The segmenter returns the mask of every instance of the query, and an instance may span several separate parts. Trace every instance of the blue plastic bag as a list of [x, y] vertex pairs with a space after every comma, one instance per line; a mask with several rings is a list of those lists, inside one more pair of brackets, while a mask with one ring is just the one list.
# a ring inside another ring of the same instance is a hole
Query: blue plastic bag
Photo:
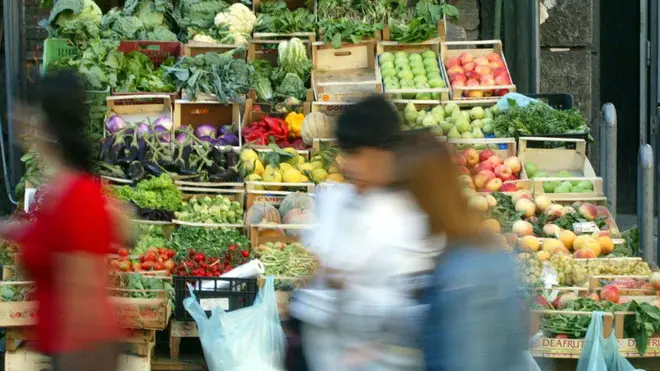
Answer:
[[268, 276], [265, 285], [259, 292], [252, 306], [230, 312], [226, 312], [220, 308], [214, 308], [209, 318], [204, 310], [197, 301], [192, 291], [190, 297], [184, 299], [184, 307], [191, 315], [197, 324], [200, 338], [205, 358], [209, 371], [284, 371], [283, 362], [285, 353], [286, 339], [280, 323], [275, 294], [273, 276]]
[[603, 312], [594, 312], [589, 326], [577, 366], [576, 371], [633, 371], [637, 370], [619, 353], [616, 337], [613, 331], [607, 339], [603, 339]]

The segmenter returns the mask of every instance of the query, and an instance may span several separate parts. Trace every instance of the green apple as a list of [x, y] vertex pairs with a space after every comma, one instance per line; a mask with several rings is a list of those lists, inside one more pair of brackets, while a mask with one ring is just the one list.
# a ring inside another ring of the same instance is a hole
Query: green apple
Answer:
[[399, 84], [399, 80], [398, 79], [395, 75], [397, 74], [393, 70], [393, 74], [389, 76], [385, 76], [383, 79], [383, 81], [385, 84], [389, 84], [394, 83]]
[[394, 64], [393, 61], [387, 61], [380, 64], [381, 70], [387, 68], [394, 68]]
[[429, 80], [438, 79], [442, 80], [442, 79], [439, 73], [431, 71], [432, 72], [427, 71], [427, 75], [426, 75]]
[[454, 127], [454, 125], [447, 121], [440, 121], [439, 125], [443, 130], [443, 131], [447, 133], [448, 132]]
[[390, 52], [386, 52], [382, 54], [381, 54], [379, 58], [379, 60], [381, 63], [389, 61], [389, 62], [393, 62], [395, 59], [395, 55]]
[[381, 75], [385, 78], [391, 77], [395, 78], [397, 71], [393, 68], [387, 68], [381, 70]]
[[413, 53], [409, 55], [408, 58], [411, 63], [414, 61], [417, 61], [422, 62], [423, 58], [421, 57], [423, 56], [418, 53]]
[[408, 62], [407, 58], [402, 58], [404, 59], [398, 58], [396, 60], [395, 58], [394, 64], [397, 68], [400, 66], [409, 66], [409, 62]]
[[444, 106], [445, 113], [451, 115], [454, 111], [459, 109], [457, 104], [453, 103], [449, 103]]
[[571, 189], [572, 190], [570, 187], [559, 184], [561, 185], [557, 186], [554, 190], [554, 193], [571, 193]]
[[586, 180], [584, 181], [580, 181], [578, 184], [578, 186], [582, 188], [586, 191], [592, 191], [593, 189], [593, 183], [590, 181], [586, 181]]
[[548, 177], [548, 174], [546, 172], [542, 171], [538, 171], [534, 176], [534, 178], [544, 178]]
[[422, 57], [426, 59], [431, 58], [436, 59], [437, 57], [436, 53], [432, 50], [427, 50], [422, 53]]
[[431, 95], [433, 100], [440, 100], [441, 98], [441, 93], [437, 92], [432, 92]]
[[423, 67], [424, 66], [420, 66], [412, 67], [411, 65], [411, 70], [414, 76], [426, 76], [426, 72]]
[[409, 65], [405, 64], [395, 65], [395, 69], [397, 72], [406, 71], [410, 71], [410, 69]]
[[391, 83], [389, 84], [385, 84], [385, 89], [388, 90], [400, 89], [400, 85], [397, 83]]
[[412, 72], [408, 70], [403, 70], [398, 72], [397, 77], [401, 80], [412, 80], [414, 76], [413, 72]]
[[571, 190], [572, 193], [584, 193], [587, 191], [584, 188], [579, 185], [574, 185]]
[[557, 177], [562, 177], [564, 178], [569, 177], [573, 177], [573, 174], [565, 170], [563, 170], [557, 173]]
[[395, 58], [404, 58], [408, 59], [408, 54], [404, 51], [397, 51], [395, 54]]
[[436, 59], [425, 59], [423, 60], [423, 64], [427, 69], [432, 70], [430, 69], [436, 70], [432, 67], [438, 68], [436, 69], [439, 70], [438, 63]]
[[470, 117], [473, 119], [483, 119], [485, 116], [484, 110], [482, 107], [476, 106], [478, 107], [473, 107], [470, 111]]
[[416, 82], [415, 85], [416, 88], [419, 89], [430, 89], [430, 87], [428, 83], [426, 82]]
[[435, 78], [428, 81], [429, 85], [433, 88], [442, 88], [446, 87], [446, 86], [443, 80], [438, 78]]
[[430, 93], [424, 93], [420, 92], [415, 95], [415, 99], [420, 100], [430, 100], [431, 98], [431, 97]]
[[559, 186], [559, 182], [555, 181], [545, 181], [547, 182], [543, 182], [543, 189], [545, 193], [554, 193], [555, 189]]
[[471, 129], [470, 122], [465, 119], [461, 118], [456, 121], [456, 126], [460, 134], [461, 133], [462, 135], [462, 133], [470, 131]]
[[533, 163], [530, 162], [526, 164], [525, 163], [524, 167], [528, 177], [533, 177], [539, 170], [537, 166]]
[[408, 99], [414, 99], [416, 95], [416, 93], [403, 93], [402, 96], [403, 98]]
[[427, 77], [423, 75], [416, 75], [413, 80], [416, 83], [414, 84], [423, 83], [427, 83], [428, 81]]
[[405, 78], [407, 79], [402, 79], [399, 81], [399, 85], [403, 88], [414, 88], [415, 85], [413, 80], [411, 79], [413, 78]]

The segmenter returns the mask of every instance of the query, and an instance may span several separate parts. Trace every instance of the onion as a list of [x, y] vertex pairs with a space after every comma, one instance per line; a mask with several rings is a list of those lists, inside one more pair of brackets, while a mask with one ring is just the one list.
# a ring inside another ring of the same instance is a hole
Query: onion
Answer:
[[120, 116], [116, 115], [113, 115], [107, 120], [105, 125], [107, 130], [111, 133], [115, 133], [126, 127], [127, 125], [126, 121]]
[[158, 118], [152, 123], [155, 126], [161, 126], [169, 130], [172, 128], [173, 124], [170, 117], [166, 116], [162, 116]]
[[216, 134], [216, 129], [213, 125], [207, 124], [203, 124], [195, 129], [194, 133], [196, 137], [200, 138], [207, 136], [213, 138], [215, 138]]
[[162, 126], [155, 126], [154, 129], [155, 134], [157, 135], [161, 142], [170, 142], [171, 140], [171, 136], [167, 128], [166, 128]]
[[139, 122], [141, 123], [137, 124], [137, 129], [136, 129], [138, 137], [145, 134], [147, 134], [150, 132], [149, 127], [149, 125], [144, 122]]

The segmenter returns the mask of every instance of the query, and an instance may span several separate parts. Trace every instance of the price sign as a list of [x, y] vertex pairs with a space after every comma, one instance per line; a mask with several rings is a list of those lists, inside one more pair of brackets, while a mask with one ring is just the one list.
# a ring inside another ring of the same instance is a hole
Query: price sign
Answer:
[[599, 230], [598, 226], [593, 222], [581, 222], [577, 223], [573, 223], [573, 229], [574, 233], [578, 235], [583, 234], [590, 234]]
[[208, 299], [200, 299], [200, 306], [206, 311], [210, 311], [214, 309], [215, 308], [219, 307], [224, 310], [229, 310], [229, 299], [227, 298], [212, 298]]

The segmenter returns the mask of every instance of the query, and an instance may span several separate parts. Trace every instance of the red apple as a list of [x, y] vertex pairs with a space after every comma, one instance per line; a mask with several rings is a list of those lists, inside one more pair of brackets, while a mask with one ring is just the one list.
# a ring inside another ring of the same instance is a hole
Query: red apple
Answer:
[[481, 75], [490, 74], [491, 74], [492, 70], [486, 65], [477, 65], [477, 66], [474, 71]]
[[509, 93], [509, 90], [507, 89], [498, 89], [494, 91], [494, 95], [497, 96], [504, 96]]
[[479, 171], [479, 164], [476, 164], [470, 167], [470, 172], [472, 175], [476, 175]]
[[454, 163], [458, 166], [465, 166], [466, 164], [466, 158], [461, 154], [456, 154], [454, 157]]
[[493, 70], [504, 67], [504, 63], [501, 61], [493, 61], [495, 62], [490, 62], [488, 66], [492, 70]]
[[496, 77], [501, 75], [508, 76], [509, 75], [507, 69], [504, 67], [501, 67], [493, 69], [493, 75]]
[[491, 157], [497, 154], [492, 150], [488, 149], [485, 149], [479, 153], [479, 161], [482, 162], [486, 161], [487, 160]]
[[491, 52], [487, 54], [487, 58], [489, 62], [500, 61], [502, 60], [501, 56], [499, 54], [492, 52]]
[[474, 59], [474, 64], [478, 66], [487, 66], [489, 63], [487, 57], [482, 56]]
[[497, 178], [491, 178], [486, 185], [486, 189], [487, 189], [492, 192], [496, 192], [500, 190], [503, 185], [503, 183], [501, 179]]
[[477, 80], [481, 77], [480, 76], [477, 72], [473, 71], [469, 72], [466, 72], [465, 75], [467, 79], [468, 80], [472, 80], [470, 79]]
[[495, 167], [499, 165], [503, 164], [503, 162], [502, 158], [498, 155], [493, 155], [495, 156], [492, 156], [487, 160], [492, 163]]
[[516, 156], [512, 156], [510, 157], [509, 157], [504, 160], [504, 164], [510, 167], [514, 175], [520, 173], [522, 166], [520, 161], [518, 157]]
[[511, 83], [510, 78], [509, 80], [508, 76], [502, 75], [498, 75], [495, 79], [495, 84], [499, 86], [508, 85]]
[[473, 148], [468, 148], [463, 152], [463, 156], [465, 157], [467, 165], [469, 166], [473, 166], [479, 163], [480, 156], [478, 152]]
[[444, 63], [444, 64], [447, 69], [451, 68], [455, 66], [460, 66], [460, 60], [459, 62], [458, 58], [447, 58]]
[[466, 85], [465, 81], [461, 80], [457, 80], [452, 83], [451, 84], [452, 87], [464, 87]]
[[512, 175], [512, 170], [509, 166], [502, 164], [497, 166], [496, 165], [494, 172], [496, 176], [503, 180], [508, 180], [511, 175]]
[[511, 182], [504, 182], [500, 190], [500, 192], [515, 192], [517, 191], [516, 184]]
[[479, 189], [485, 188], [489, 182], [490, 181], [496, 177], [494, 173], [488, 170], [484, 170], [479, 172], [474, 176], [474, 183], [476, 188]]
[[471, 72], [475, 70], [476, 65], [474, 63], [470, 62], [465, 64], [462, 67], [465, 72]]
[[480, 79], [481, 86], [495, 86], [495, 81], [491, 74], [485, 74], [487, 75], [482, 75]]
[[468, 79], [466, 83], [467, 86], [480, 86], [480, 83], [475, 79]]
[[482, 161], [484, 162], [480, 162], [477, 166], [477, 172], [485, 170], [492, 171], [494, 172], [495, 168], [495, 166], [489, 161]]
[[601, 291], [601, 299], [604, 301], [609, 301], [613, 303], [618, 303], [619, 301], [619, 296], [618, 289], [616, 286], [612, 285], [606, 285]]
[[450, 75], [450, 76], [455, 74], [464, 73], [464, 71], [462, 67], [458, 66], [453, 66], [447, 70], [448, 75]]
[[458, 73], [450, 76], [450, 82], [461, 81], [465, 82], [467, 79], [466, 75], [462, 73]]
[[473, 62], [474, 58], [473, 55], [467, 52], [464, 52], [460, 54], [458, 58], [461, 64], [461, 65], [465, 65], [467, 63]]

